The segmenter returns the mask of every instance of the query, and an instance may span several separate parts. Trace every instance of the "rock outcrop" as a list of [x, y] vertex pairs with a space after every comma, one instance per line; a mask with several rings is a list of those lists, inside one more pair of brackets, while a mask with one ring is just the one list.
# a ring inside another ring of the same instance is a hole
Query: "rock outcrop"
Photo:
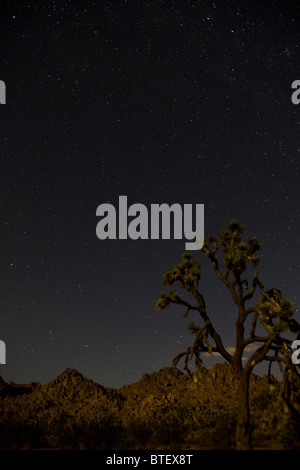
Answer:
[[[175, 368], [164, 368], [151, 374], [145, 374], [138, 382], [115, 389], [105, 387], [86, 378], [76, 370], [68, 369], [47, 384], [32, 383], [28, 385], [19, 385], [4, 382], [0, 376], [0, 448], [68, 448], [125, 449], [174, 447], [179, 448], [229, 448], [233, 445], [237, 403], [236, 382], [231, 366], [227, 364], [217, 364], [209, 369], [202, 367], [191, 377]], [[264, 433], [272, 433], [279, 419], [277, 407], [279, 390], [279, 383], [274, 379], [270, 385], [268, 378], [252, 375], [251, 380], [251, 407], [254, 429]]]

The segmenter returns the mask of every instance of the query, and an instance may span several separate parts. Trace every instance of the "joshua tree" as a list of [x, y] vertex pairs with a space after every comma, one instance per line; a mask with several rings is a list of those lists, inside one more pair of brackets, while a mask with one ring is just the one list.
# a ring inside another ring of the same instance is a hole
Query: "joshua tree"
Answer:
[[[296, 320], [292, 318], [294, 311], [292, 303], [287, 299], [283, 297], [280, 291], [274, 288], [266, 291], [259, 279], [258, 271], [250, 268], [251, 276], [250, 284], [244, 276], [247, 267], [255, 267], [260, 264], [257, 252], [260, 248], [260, 244], [257, 238], [253, 237], [246, 243], [241, 239], [245, 227], [234, 220], [217, 237], [209, 236], [200, 251], [207, 256], [218, 279], [228, 288], [236, 310], [235, 337], [235, 349], [233, 355], [226, 349], [220, 335], [212, 323], [210, 315], [207, 310], [203, 294], [199, 291], [200, 271], [200, 264], [194, 259], [190, 253], [183, 253], [180, 264], [164, 274], [163, 283], [166, 287], [176, 284], [182, 292], [186, 291], [188, 296], [184, 298], [175, 290], [171, 290], [167, 293], [161, 293], [156, 305], [159, 310], [166, 308], [170, 304], [182, 304], [186, 309], [185, 318], [192, 311], [196, 311], [200, 315], [201, 325], [191, 324], [190, 329], [194, 336], [194, 343], [172, 361], [175, 367], [181, 358], [185, 358], [184, 368], [190, 373], [188, 366], [189, 361], [194, 358], [197, 364], [201, 363], [201, 352], [211, 353], [216, 352], [232, 365], [238, 382], [237, 389], [238, 402], [236, 434], [236, 449], [252, 449], [251, 438], [249, 400], [249, 383], [251, 374], [255, 366], [262, 361], [269, 361], [269, 374], [271, 370], [271, 364], [277, 362], [281, 370], [286, 374], [295, 368], [291, 360], [292, 352], [291, 348], [292, 340], [287, 338], [283, 338], [282, 333], [287, 330], [300, 337], [300, 326]], [[253, 343], [257, 346], [247, 361], [243, 360], [245, 348]], [[185, 298], [193, 298], [192, 303]], [[249, 307], [249, 301], [254, 304]]]

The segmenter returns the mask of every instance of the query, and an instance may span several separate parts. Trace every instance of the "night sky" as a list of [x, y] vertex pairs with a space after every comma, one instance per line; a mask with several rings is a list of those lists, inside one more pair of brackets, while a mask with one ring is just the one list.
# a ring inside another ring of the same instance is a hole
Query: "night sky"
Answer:
[[[7, 381], [26, 383], [33, 381], [48, 382], [69, 367], [106, 386], [116, 387], [139, 380], [143, 375], [171, 365], [173, 357], [186, 348], [192, 340], [182, 310], [173, 306], [163, 312], [155, 311], [155, 303], [162, 288], [162, 274], [178, 263], [185, 248], [185, 240], [99, 240], [96, 235], [98, 205], [109, 202], [118, 208], [119, 195], [127, 195], [129, 204], [205, 204], [205, 235], [218, 233], [233, 218], [246, 225], [246, 239], [256, 235], [262, 243], [260, 277], [266, 288], [277, 287], [299, 307], [300, 106], [291, 103], [292, 82], [300, 79], [300, 3], [290, 1], [178, 0], [79, 1], [2, 1], [0, 25], [1, 50], [0, 77], [6, 84], [6, 104], [0, 107], [1, 156], [0, 161], [0, 339], [6, 343], [6, 365], [0, 365], [0, 375]], [[235, 310], [225, 289], [210, 270], [204, 255], [194, 250], [193, 254], [202, 264], [201, 289], [217, 330], [228, 348], [234, 345]]]

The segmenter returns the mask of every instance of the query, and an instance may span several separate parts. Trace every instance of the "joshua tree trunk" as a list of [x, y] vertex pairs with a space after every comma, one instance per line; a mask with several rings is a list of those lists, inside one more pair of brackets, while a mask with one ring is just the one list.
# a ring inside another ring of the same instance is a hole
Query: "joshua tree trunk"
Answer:
[[237, 390], [238, 408], [237, 416], [236, 439], [236, 450], [248, 450], [252, 449], [252, 447], [250, 421], [249, 394], [249, 383], [250, 375], [244, 371], [243, 371], [239, 378], [238, 386]]

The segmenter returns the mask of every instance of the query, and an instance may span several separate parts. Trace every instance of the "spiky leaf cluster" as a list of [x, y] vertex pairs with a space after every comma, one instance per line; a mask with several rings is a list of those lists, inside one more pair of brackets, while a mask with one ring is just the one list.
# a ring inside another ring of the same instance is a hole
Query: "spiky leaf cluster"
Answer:
[[294, 314], [295, 310], [294, 309], [294, 305], [289, 299], [285, 298], [284, 297], [280, 304], [281, 310], [279, 314], [279, 315], [281, 319], [286, 321], [290, 319]]
[[246, 268], [248, 263], [249, 264], [256, 267], [259, 263], [259, 257], [255, 254], [260, 248], [260, 242], [256, 237], [252, 237], [246, 244], [242, 239], [242, 234], [246, 226], [240, 224], [234, 220], [229, 223], [227, 228], [220, 232], [219, 237], [223, 255], [223, 265], [228, 269], [239, 272], [243, 272]]
[[190, 322], [188, 326], [188, 330], [192, 335], [196, 335], [197, 334], [199, 330], [199, 326], [194, 322]]
[[200, 279], [200, 263], [194, 260], [190, 253], [186, 252], [181, 257], [181, 263], [177, 265], [169, 271], [164, 274], [163, 280], [163, 284], [167, 287], [171, 285], [178, 280], [182, 284], [190, 285], [192, 286], [196, 280]]
[[290, 319], [294, 313], [294, 308], [293, 304], [290, 300], [286, 298], [282, 298], [280, 293], [275, 296], [271, 296], [263, 292], [263, 299], [260, 303], [257, 309], [260, 315], [261, 322], [269, 331], [271, 330], [276, 333], [279, 334], [289, 329], [290, 325]]
[[180, 298], [176, 290], [172, 290], [167, 294], [163, 293], [160, 293], [159, 297], [156, 303], [156, 309], [158, 310], [162, 310], [166, 308], [170, 303], [180, 303]]

